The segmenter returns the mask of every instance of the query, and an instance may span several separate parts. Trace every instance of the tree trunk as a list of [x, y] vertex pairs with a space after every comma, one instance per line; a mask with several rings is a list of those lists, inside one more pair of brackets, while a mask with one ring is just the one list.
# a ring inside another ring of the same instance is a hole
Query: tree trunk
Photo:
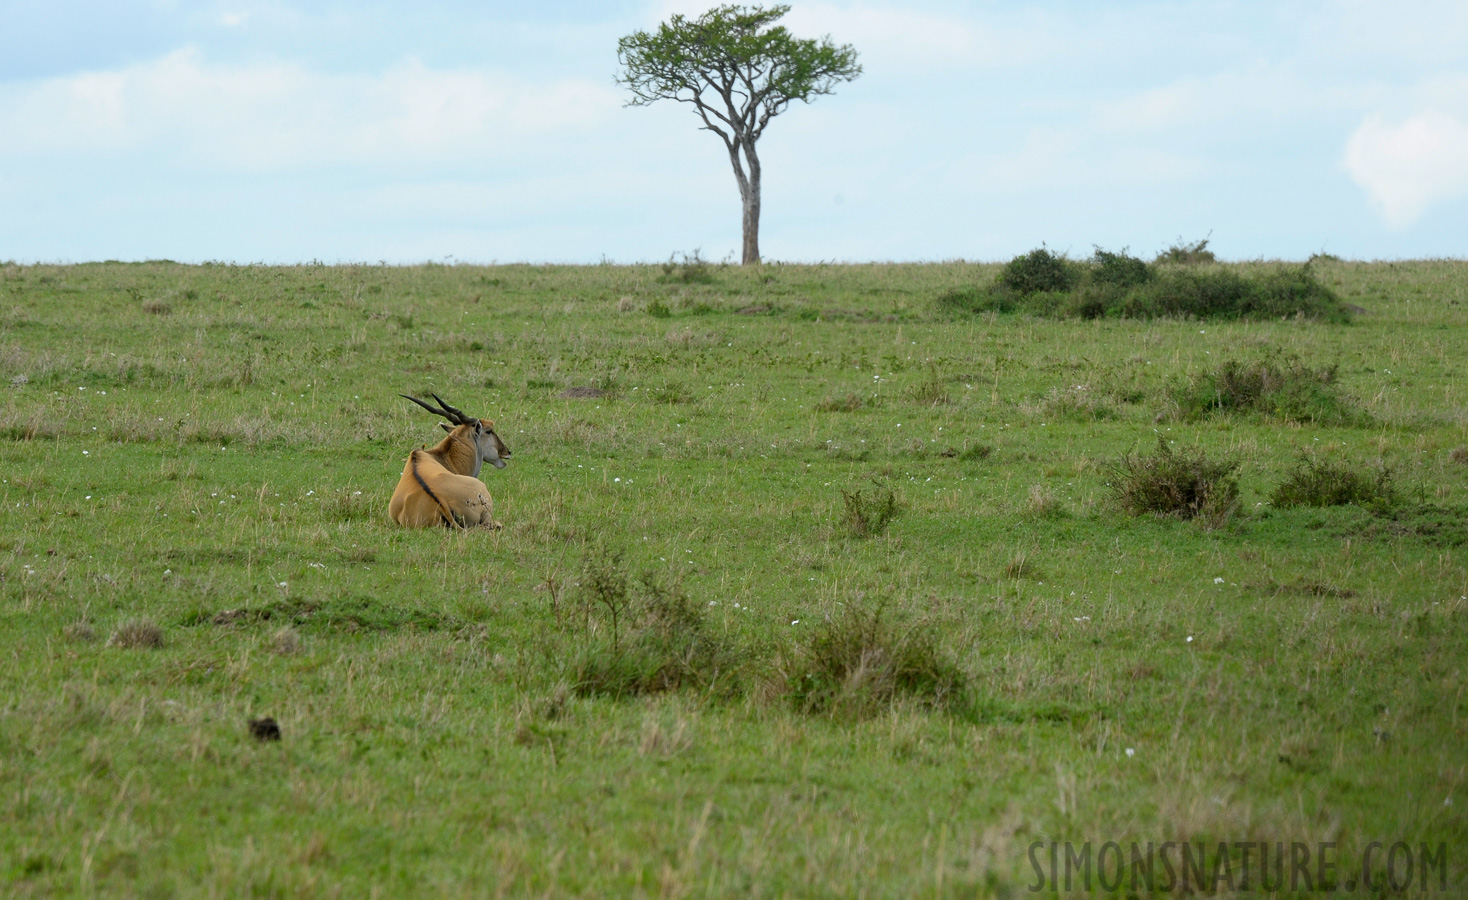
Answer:
[[761, 173], [760, 164], [751, 141], [743, 144], [749, 170], [747, 182], [741, 180], [742, 208], [742, 265], [757, 265], [761, 262], [758, 239], [761, 204]]

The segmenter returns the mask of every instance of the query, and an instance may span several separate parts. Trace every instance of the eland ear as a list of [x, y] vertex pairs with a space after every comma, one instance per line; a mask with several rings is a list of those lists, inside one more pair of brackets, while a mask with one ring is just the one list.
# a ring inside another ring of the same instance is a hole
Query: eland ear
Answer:
[[446, 423], [440, 422], [440, 427], [447, 432], [453, 432], [453, 427]]

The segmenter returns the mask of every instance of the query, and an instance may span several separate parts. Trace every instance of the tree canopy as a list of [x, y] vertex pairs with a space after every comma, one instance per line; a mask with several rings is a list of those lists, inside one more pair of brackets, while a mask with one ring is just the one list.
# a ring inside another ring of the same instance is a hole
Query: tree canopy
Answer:
[[[852, 45], [836, 45], [829, 39], [795, 39], [784, 26], [773, 24], [791, 9], [787, 4], [767, 8], [721, 5], [692, 20], [677, 13], [654, 32], [640, 31], [619, 40], [618, 57], [625, 70], [620, 79], [635, 95], [628, 105], [643, 106], [665, 98], [694, 104], [707, 127], [729, 142], [736, 136], [755, 142], [771, 120], [795, 100], [809, 102], [813, 97], [832, 93], [838, 83], [856, 78], [862, 72]], [[717, 96], [717, 103], [707, 97], [708, 92]]]

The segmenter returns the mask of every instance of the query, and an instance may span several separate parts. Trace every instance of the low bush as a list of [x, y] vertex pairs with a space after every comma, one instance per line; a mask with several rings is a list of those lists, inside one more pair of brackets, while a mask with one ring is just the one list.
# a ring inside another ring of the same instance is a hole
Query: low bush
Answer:
[[865, 538], [881, 534], [900, 511], [895, 493], [887, 486], [875, 481], [869, 493], [865, 493], [860, 488], [853, 491], [841, 490], [844, 507], [841, 523], [852, 537]]
[[1325, 507], [1349, 505], [1368, 507], [1389, 507], [1397, 500], [1391, 471], [1383, 465], [1371, 470], [1347, 461], [1332, 461], [1301, 456], [1295, 467], [1271, 494], [1271, 502], [1278, 507]]
[[1212, 251], [1207, 249], [1209, 238], [1205, 238], [1191, 243], [1184, 242], [1180, 237], [1177, 242], [1157, 255], [1156, 262], [1160, 264], [1189, 265], [1196, 265], [1213, 263], [1217, 261], [1216, 256]]
[[933, 633], [924, 627], [900, 629], [885, 617], [882, 605], [870, 610], [847, 605], [839, 616], [807, 629], [797, 648], [795, 664], [786, 675], [786, 695], [800, 711], [815, 714], [869, 715], [904, 698], [932, 708], [959, 712], [969, 703], [969, 680], [953, 660], [943, 654]]
[[1309, 263], [1298, 266], [1283, 266], [1247, 278], [1227, 269], [1215, 268], [1203, 270], [1180, 268], [1163, 271], [1152, 281], [1120, 296], [1113, 312], [1126, 318], [1269, 319], [1300, 317], [1336, 322], [1348, 321], [1348, 315], [1339, 297], [1316, 279]]
[[1156, 453], [1148, 457], [1129, 453], [1112, 466], [1110, 488], [1118, 505], [1128, 514], [1170, 516], [1185, 519], [1198, 519], [1211, 527], [1220, 525], [1232, 515], [1238, 504], [1239, 488], [1235, 473], [1239, 465], [1238, 461], [1210, 459], [1200, 447], [1174, 451], [1160, 435]]
[[662, 281], [686, 284], [711, 284], [714, 280], [713, 267], [701, 257], [699, 249], [695, 249], [691, 255], [674, 253], [668, 261], [660, 265], [663, 274]]
[[1226, 360], [1214, 369], [1173, 381], [1166, 390], [1166, 404], [1162, 418], [1196, 421], [1216, 414], [1253, 412], [1284, 421], [1329, 425], [1350, 425], [1363, 423], [1367, 417], [1342, 392], [1336, 382], [1336, 366], [1313, 368], [1292, 357], [1269, 355], [1253, 361]]
[[1081, 273], [1075, 264], [1042, 247], [1011, 260], [1002, 271], [997, 282], [1000, 286], [1021, 296], [1042, 292], [1062, 292], [1070, 290], [1080, 281]]
[[1154, 269], [1142, 260], [1127, 254], [1125, 249], [1119, 253], [1114, 253], [1095, 247], [1089, 272], [1090, 281], [1095, 284], [1102, 284], [1125, 288], [1137, 287], [1151, 282], [1156, 276]]
[[587, 557], [581, 587], [580, 646], [575, 649], [571, 669], [577, 694], [620, 697], [663, 692], [688, 687], [706, 690], [731, 689], [738, 685], [739, 654], [706, 625], [703, 608], [692, 601], [678, 584], [663, 585], [652, 572], [645, 572], [633, 583], [625, 573], [622, 553], [601, 549]]

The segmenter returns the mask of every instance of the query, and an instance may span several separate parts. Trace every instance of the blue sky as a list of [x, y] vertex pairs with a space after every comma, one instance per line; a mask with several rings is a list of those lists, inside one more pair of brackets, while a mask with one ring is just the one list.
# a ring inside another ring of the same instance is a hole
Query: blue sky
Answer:
[[[0, 0], [0, 259], [35, 261], [168, 258], [187, 261], [652, 261], [696, 249], [717, 261], [739, 248], [739, 198], [723, 147], [678, 103], [631, 109], [615, 80], [617, 37], [709, 2], [514, 3]], [[1318, 250], [1361, 259], [1468, 255], [1468, 3], [1458, 0], [1408, 2], [818, 2], [796, 2], [786, 21], [795, 33], [855, 44], [866, 72], [855, 82], [775, 120], [760, 145], [765, 172], [761, 245], [767, 259], [798, 261], [1004, 259], [1040, 244], [1086, 256], [1094, 244], [1149, 256], [1176, 240], [1206, 237], [1224, 258], [1303, 258]]]

